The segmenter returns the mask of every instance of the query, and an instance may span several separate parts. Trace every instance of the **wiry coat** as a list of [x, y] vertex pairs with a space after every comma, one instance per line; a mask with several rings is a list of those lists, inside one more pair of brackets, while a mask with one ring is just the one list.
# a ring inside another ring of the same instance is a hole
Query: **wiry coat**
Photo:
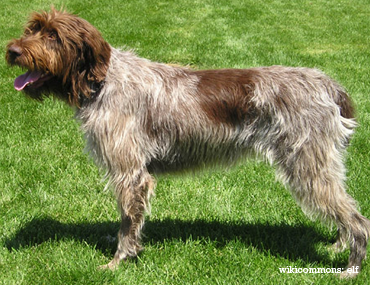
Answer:
[[[38, 100], [45, 94], [52, 93], [78, 107], [76, 114], [86, 135], [88, 149], [99, 164], [105, 167], [116, 194], [122, 220], [118, 238], [118, 248], [114, 258], [107, 266], [114, 269], [122, 259], [136, 255], [140, 249], [140, 235], [144, 220], [144, 212], [149, 209], [149, 198], [155, 186], [155, 180], [151, 174], [200, 168], [208, 165], [233, 164], [245, 156], [257, 155], [264, 157], [276, 167], [282, 180], [288, 187], [294, 197], [308, 215], [336, 223], [339, 233], [335, 248], [342, 249], [349, 242], [351, 251], [348, 267], [359, 266], [366, 253], [366, 247], [369, 235], [369, 221], [357, 211], [354, 200], [345, 192], [345, 169], [342, 156], [356, 125], [351, 102], [343, 88], [327, 76], [315, 69], [274, 66], [239, 70], [232, 69], [199, 71], [152, 62], [138, 57], [131, 52], [118, 50], [108, 45], [93, 26], [78, 17], [62, 12], [54, 11], [33, 16], [32, 26], [38, 23], [39, 29], [24, 38], [31, 37], [37, 33], [39, 42], [43, 33], [50, 34], [44, 27], [51, 27], [60, 37], [58, 51], [63, 59], [63, 50], [68, 50], [76, 70], [67, 69], [68, 63], [56, 60], [58, 66], [51, 68], [46, 62], [35, 66], [21, 57], [26, 53], [31, 58], [42, 56], [40, 52], [32, 53], [32, 40], [15, 40], [8, 45], [7, 59], [9, 63], [24, 66], [31, 70], [41, 70], [47, 74], [47, 80], [35, 88], [27, 85], [23, 91]], [[30, 43], [29, 51], [24, 50], [24, 42]], [[68, 25], [74, 29], [60, 32]], [[46, 46], [44, 52], [55, 53]]]

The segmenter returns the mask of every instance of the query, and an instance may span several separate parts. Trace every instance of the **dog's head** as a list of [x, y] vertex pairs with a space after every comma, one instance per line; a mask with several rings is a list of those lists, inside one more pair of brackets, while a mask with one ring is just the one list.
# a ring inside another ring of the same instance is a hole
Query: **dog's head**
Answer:
[[6, 59], [9, 65], [17, 65], [27, 70], [26, 73], [16, 78], [14, 84], [15, 89], [23, 91], [34, 99], [42, 100], [43, 96], [54, 94], [74, 105], [78, 106], [84, 97], [90, 98], [93, 87], [102, 82], [105, 77], [108, 68], [111, 50], [110, 46], [102, 37], [98, 30], [86, 21], [74, 15], [62, 11], [58, 11], [52, 8], [50, 12], [33, 13], [26, 27], [23, 35], [18, 39], [13, 39], [7, 46]]

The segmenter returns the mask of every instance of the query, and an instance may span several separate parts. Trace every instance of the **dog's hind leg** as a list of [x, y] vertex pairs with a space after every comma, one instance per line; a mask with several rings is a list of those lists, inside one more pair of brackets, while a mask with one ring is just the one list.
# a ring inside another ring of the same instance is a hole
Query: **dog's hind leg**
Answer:
[[360, 214], [356, 207], [356, 202], [345, 190], [345, 168], [342, 160], [342, 156], [333, 143], [331, 148], [327, 146], [331, 144], [325, 144], [325, 149], [317, 142], [313, 144], [308, 143], [304, 145], [292, 155], [285, 159], [283, 163], [279, 163], [284, 176], [291, 188], [291, 192], [306, 214], [311, 217], [320, 219], [326, 222], [335, 223], [339, 229], [338, 239], [335, 245], [343, 248], [348, 241], [350, 248], [349, 262], [346, 271], [342, 272], [341, 277], [353, 277], [357, 275], [361, 268], [361, 263], [366, 255], [366, 249], [370, 232], [370, 221]]
[[118, 206], [121, 214], [121, 223], [118, 235], [118, 243], [116, 252], [111, 262], [101, 268], [116, 269], [121, 261], [131, 257], [136, 257], [137, 255], [142, 249], [140, 242], [142, 229], [144, 224], [145, 212], [150, 211], [150, 205], [149, 200], [155, 186], [155, 180], [149, 173], [144, 172], [130, 182], [124, 181], [120, 182], [116, 188]]

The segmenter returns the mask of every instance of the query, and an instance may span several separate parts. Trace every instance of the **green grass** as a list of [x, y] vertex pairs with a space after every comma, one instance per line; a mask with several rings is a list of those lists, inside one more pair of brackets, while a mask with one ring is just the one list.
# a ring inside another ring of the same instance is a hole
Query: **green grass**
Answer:
[[[83, 151], [84, 143], [78, 125], [73, 119], [73, 111], [62, 103], [50, 99], [41, 104], [31, 101], [12, 88], [13, 79], [21, 70], [8, 68], [3, 60], [0, 67], [0, 284], [340, 284], [344, 283], [365, 284], [370, 277], [370, 264], [366, 260], [361, 275], [354, 281], [341, 281], [333, 274], [281, 274], [278, 267], [327, 268], [344, 266], [349, 254], [331, 255], [325, 248], [335, 238], [335, 232], [305, 217], [283, 186], [275, 181], [273, 169], [260, 162], [249, 162], [227, 172], [215, 171], [188, 177], [163, 176], [159, 178], [155, 197], [152, 201], [152, 213], [145, 228], [144, 251], [137, 260], [125, 263], [115, 272], [98, 271], [97, 266], [109, 262], [117, 245], [109, 239], [118, 231], [119, 221], [113, 194], [103, 191], [104, 185], [101, 174]], [[192, 66], [198, 68], [246, 67], [277, 64], [284, 65], [318, 67], [342, 83], [352, 96], [357, 108], [359, 127], [348, 152], [348, 192], [358, 200], [363, 214], [370, 218], [370, 199], [368, 193], [368, 179], [370, 175], [370, 86], [369, 82], [370, 50], [370, 3], [366, 0], [351, 1], [301, 0], [293, 1], [273, 0], [263, 1], [245, 0], [151, 1], [62, 0], [53, 2], [56, 7], [63, 6], [85, 18], [99, 28], [108, 42], [115, 46], [134, 48], [139, 55], [153, 60]], [[7, 0], [0, 5], [0, 45], [4, 47], [8, 40], [19, 35], [30, 11], [50, 8], [44, 1]], [[1, 57], [4, 58], [5, 49], [1, 48]]]

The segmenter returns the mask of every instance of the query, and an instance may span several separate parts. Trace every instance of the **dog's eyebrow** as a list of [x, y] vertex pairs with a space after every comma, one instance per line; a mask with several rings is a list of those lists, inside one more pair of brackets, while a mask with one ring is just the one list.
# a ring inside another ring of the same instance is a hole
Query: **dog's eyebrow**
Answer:
[[26, 27], [26, 30], [31, 31], [37, 31], [41, 29], [42, 23], [41, 25], [40, 21], [32, 21], [28, 22], [28, 23]]

